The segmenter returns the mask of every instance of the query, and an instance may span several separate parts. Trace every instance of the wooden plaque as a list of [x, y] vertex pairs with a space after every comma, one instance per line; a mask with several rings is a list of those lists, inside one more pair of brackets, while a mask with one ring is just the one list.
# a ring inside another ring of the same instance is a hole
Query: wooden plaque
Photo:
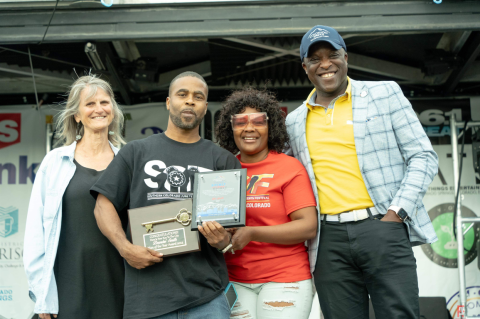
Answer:
[[176, 201], [167, 203], [132, 209], [128, 209], [129, 223], [132, 239], [132, 243], [136, 245], [147, 247], [160, 252], [165, 256], [170, 256], [198, 251], [200, 251], [200, 243], [198, 231], [191, 231], [191, 223], [192, 199]]

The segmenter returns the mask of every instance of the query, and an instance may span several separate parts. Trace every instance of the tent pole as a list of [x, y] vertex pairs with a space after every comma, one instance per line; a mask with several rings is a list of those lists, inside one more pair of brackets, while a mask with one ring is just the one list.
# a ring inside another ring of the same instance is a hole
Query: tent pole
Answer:
[[40, 109], [39, 108], [39, 104], [37, 91], [36, 86], [35, 77], [34, 73], [32, 60], [31, 55], [30, 48], [28, 45], [28, 50], [29, 58], [31, 69], [33, 84], [35, 94], [36, 102], [36, 110]]

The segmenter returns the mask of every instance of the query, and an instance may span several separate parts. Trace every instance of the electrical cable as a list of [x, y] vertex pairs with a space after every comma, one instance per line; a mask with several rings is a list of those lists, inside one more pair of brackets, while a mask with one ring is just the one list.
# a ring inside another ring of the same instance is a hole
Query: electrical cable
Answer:
[[33, 65], [30, 53], [30, 48], [28, 45], [29, 59], [31, 70], [31, 72], [33, 84], [36, 101], [36, 109], [37, 111], [40, 107], [38, 97], [38, 93], [37, 93], [35, 77]]
[[[463, 156], [464, 152], [465, 138], [468, 121], [469, 120], [466, 120], [464, 125], [462, 139], [462, 145], [460, 154], [460, 160], [459, 175], [457, 187], [457, 191], [455, 197], [455, 202], [453, 218], [453, 230], [454, 238], [456, 238], [456, 219], [457, 209], [459, 198], [461, 181], [461, 177], [463, 166]], [[464, 250], [469, 251], [469, 250], [464, 247]], [[453, 159], [453, 155], [452, 153], [452, 157]], [[463, 236], [463, 232], [461, 235]]]
[[56, 0], [56, 3], [52, 13], [51, 17], [47, 26], [46, 30], [42, 39], [38, 44], [39, 45], [41, 45], [45, 38], [49, 28], [54, 15], [55, 15], [57, 5], [58, 5], [59, 0]]

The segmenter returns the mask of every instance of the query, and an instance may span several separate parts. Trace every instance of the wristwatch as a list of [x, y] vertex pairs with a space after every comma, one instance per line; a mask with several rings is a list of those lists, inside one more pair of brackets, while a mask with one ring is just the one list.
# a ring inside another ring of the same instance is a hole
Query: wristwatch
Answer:
[[390, 205], [389, 210], [393, 210], [397, 215], [402, 222], [404, 222], [409, 219], [409, 217], [407, 213], [403, 208], [396, 206], [391, 206]]
[[409, 217], [405, 210], [402, 208], [397, 212], [397, 216], [404, 222], [409, 219]]

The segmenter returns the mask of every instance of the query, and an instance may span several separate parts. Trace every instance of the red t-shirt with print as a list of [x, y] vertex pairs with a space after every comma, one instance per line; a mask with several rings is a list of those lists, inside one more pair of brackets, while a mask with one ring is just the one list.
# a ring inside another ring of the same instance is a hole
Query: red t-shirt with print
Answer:
[[[287, 155], [270, 152], [265, 160], [255, 163], [241, 163], [242, 167], [247, 169], [247, 193], [246, 226], [269, 226], [282, 224], [290, 222], [289, 214], [299, 209], [316, 205], [310, 181], [306, 171], [302, 164], [296, 159]], [[232, 255], [229, 251], [225, 255], [230, 280], [245, 283], [285, 282], [290, 282], [306, 280], [311, 278], [307, 249], [304, 244], [284, 245], [265, 243], [252, 241], [241, 250], [236, 251]]]

